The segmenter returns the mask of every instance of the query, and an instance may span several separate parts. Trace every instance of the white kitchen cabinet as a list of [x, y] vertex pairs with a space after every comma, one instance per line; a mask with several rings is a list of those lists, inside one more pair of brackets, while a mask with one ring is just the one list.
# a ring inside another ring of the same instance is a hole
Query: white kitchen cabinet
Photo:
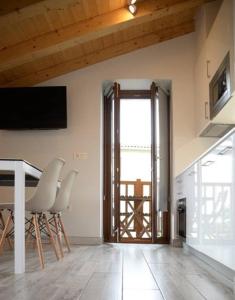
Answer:
[[[206, 50], [207, 56], [206, 61], [208, 66], [207, 71], [208, 78], [211, 79], [215, 74], [227, 54], [230, 53], [230, 64], [231, 68], [230, 72], [233, 80], [233, 76], [234, 72], [233, 68], [234, 52], [233, 47], [234, 49], [233, 25], [233, 0], [224, 0], [221, 5], [220, 9], [206, 40]], [[232, 88], [232, 92], [234, 89], [234, 83], [231, 79]]]
[[204, 157], [201, 160], [201, 196], [200, 194], [201, 202], [200, 208], [201, 212], [201, 223], [200, 221], [201, 231], [199, 245], [222, 245], [227, 242], [232, 241], [234, 232], [233, 223], [234, 216], [233, 215], [233, 205], [234, 199], [232, 198], [234, 182], [234, 140], [235, 136], [231, 136], [223, 142], [217, 146]]
[[211, 121], [210, 116], [210, 107], [209, 86], [210, 82], [226, 56], [229, 52], [230, 61], [231, 95], [235, 88], [234, 79], [234, 35], [233, 18], [234, 20], [233, 11], [233, 0], [224, 0], [221, 5], [208, 34], [207, 38], [202, 42], [199, 38], [200, 45], [196, 48], [200, 48], [195, 65], [195, 90], [196, 112], [196, 127], [197, 135], [200, 135], [211, 123], [226, 124], [231, 124], [235, 123], [235, 117], [234, 112], [235, 108], [234, 101], [235, 103], [234, 96], [232, 101], [229, 100], [218, 114]]
[[186, 183], [185, 181], [186, 189], [186, 205], [187, 209], [186, 228], [186, 239], [192, 244], [194, 244], [195, 238], [197, 241], [198, 237], [198, 221], [197, 223], [198, 217], [198, 164], [196, 161], [185, 173], [185, 177]]
[[196, 118], [197, 132], [200, 133], [204, 127], [205, 128], [208, 124], [210, 119], [209, 116], [209, 79], [207, 75], [207, 58], [206, 45], [203, 45], [200, 52], [195, 65], [195, 86], [196, 108]]
[[[208, 256], [216, 260], [235, 271], [235, 262], [234, 258], [235, 248], [235, 129], [229, 135], [216, 144], [213, 148], [203, 155], [180, 175], [176, 179], [180, 178], [183, 180], [182, 185], [184, 188], [184, 195], [186, 198], [186, 243], [190, 246]], [[174, 196], [177, 200], [177, 195]]]
[[178, 176], [175, 182], [175, 199], [179, 199], [184, 197], [184, 187], [185, 183], [184, 179], [184, 175], [183, 174], [180, 176]]

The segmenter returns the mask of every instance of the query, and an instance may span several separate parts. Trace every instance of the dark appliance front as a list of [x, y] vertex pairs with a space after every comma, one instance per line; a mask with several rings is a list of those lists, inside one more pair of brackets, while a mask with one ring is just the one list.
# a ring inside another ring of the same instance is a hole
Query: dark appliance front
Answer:
[[230, 71], [230, 55], [228, 52], [223, 61], [219, 67], [217, 71], [213, 77], [209, 85], [210, 99], [210, 119], [213, 119], [219, 112], [223, 107], [229, 100], [231, 96], [231, 92]]
[[186, 238], [186, 198], [181, 198], [183, 199], [179, 199], [177, 204], [178, 218], [178, 233], [180, 237]]

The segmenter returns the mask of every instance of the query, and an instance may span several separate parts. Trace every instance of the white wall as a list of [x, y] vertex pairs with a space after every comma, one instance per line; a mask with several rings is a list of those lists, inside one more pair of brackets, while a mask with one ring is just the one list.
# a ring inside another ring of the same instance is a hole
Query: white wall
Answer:
[[[70, 235], [84, 237], [102, 237], [101, 217], [102, 169], [101, 153], [102, 141], [101, 127], [102, 119], [102, 101], [101, 97], [102, 83], [106, 80], [113, 80], [117, 78], [156, 79], [165, 79], [172, 80], [172, 114], [173, 136], [173, 174], [179, 173], [183, 167], [186, 145], [192, 141], [195, 135], [194, 124], [194, 80], [193, 76], [194, 58], [194, 51], [195, 43], [193, 33], [185, 36], [127, 54], [59, 77], [43, 83], [41, 85], [66, 85], [68, 90], [68, 129], [55, 131], [28, 131], [16, 132], [4, 131], [0, 132], [0, 157], [20, 157], [43, 167], [55, 156], [63, 157], [67, 163], [63, 175], [71, 168], [77, 168], [79, 172], [78, 180], [74, 189], [72, 210], [65, 215], [65, 222]], [[88, 160], [73, 160], [73, 152], [83, 152], [88, 153]]]

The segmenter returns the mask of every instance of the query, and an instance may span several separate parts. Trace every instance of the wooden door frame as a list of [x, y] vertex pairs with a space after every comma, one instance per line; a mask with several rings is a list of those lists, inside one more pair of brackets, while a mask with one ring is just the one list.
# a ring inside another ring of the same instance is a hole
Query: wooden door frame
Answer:
[[150, 90], [151, 111], [151, 170], [152, 193], [152, 206], [151, 210], [152, 220], [152, 243], [156, 243], [156, 214], [156, 184], [153, 184], [153, 182], [157, 182], [157, 171], [155, 167], [156, 165], [155, 160], [156, 162], [156, 154], [155, 150], [156, 140], [155, 138], [156, 134], [156, 111], [155, 102], [157, 91], [157, 87], [154, 81], [151, 85]]
[[103, 99], [104, 103], [103, 104], [103, 125], [104, 123], [103, 130], [103, 238], [105, 242], [112, 242], [111, 237], [112, 237], [111, 230], [111, 213], [110, 215], [111, 207], [111, 202], [107, 200], [107, 195], [111, 195], [111, 186], [107, 183], [110, 181], [111, 173], [111, 166], [110, 161], [108, 158], [108, 156], [111, 150], [110, 148], [111, 146], [111, 142], [109, 137], [111, 136], [111, 129], [109, 126], [105, 126], [105, 124], [109, 124], [110, 122], [111, 115], [110, 106], [110, 102], [109, 98], [113, 96], [111, 94], [107, 96], [105, 95]]
[[[119, 133], [120, 125], [119, 115], [120, 113], [120, 99], [149, 99], [151, 102], [151, 123], [152, 145], [151, 149], [152, 157], [152, 170], [153, 168], [153, 160], [155, 156], [155, 151], [153, 150], [155, 141], [155, 137], [153, 137], [155, 125], [154, 101], [152, 101], [153, 93], [158, 91], [151, 84], [151, 90], [121, 90], [119, 83], [114, 83], [113, 91], [109, 90], [108, 96], [103, 96], [103, 101], [107, 102], [108, 98], [114, 96], [116, 101], [118, 102], [115, 112], [115, 128], [119, 128], [115, 132], [115, 152], [117, 153], [115, 169], [116, 169], [115, 176], [115, 181], [120, 183], [120, 131]], [[103, 234], [104, 242], [119, 242], [119, 231], [115, 237], [116, 238], [112, 238], [111, 231], [111, 217], [110, 213], [111, 209], [111, 203], [108, 199], [107, 195], [111, 196], [111, 191], [110, 186], [106, 183], [110, 182], [111, 170], [111, 165], [107, 163], [107, 157], [111, 148], [111, 141], [106, 138], [111, 136], [111, 128], [107, 128], [106, 123], [110, 121], [111, 115], [110, 107], [105, 103], [103, 103], [103, 122], [104, 126], [103, 127], [104, 136], [103, 141]], [[168, 212], [163, 212], [163, 229], [164, 227], [163, 237], [157, 239], [156, 232], [156, 209], [155, 205], [156, 201], [152, 190], [152, 243], [161, 244], [168, 244], [170, 239], [170, 205], [168, 202]], [[115, 190], [115, 201], [116, 209], [115, 213], [116, 225], [119, 230], [120, 227], [120, 221], [119, 217], [120, 205], [120, 201], [118, 201], [120, 192], [120, 185]], [[153, 182], [155, 178], [153, 174], [157, 175], [155, 171], [151, 176]], [[170, 189], [170, 171], [169, 173], [169, 191]], [[168, 116], [170, 116], [170, 108], [169, 106]], [[169, 148], [169, 160], [170, 158], [170, 146]], [[170, 139], [170, 131], [169, 133], [169, 141]], [[170, 117], [169, 119], [169, 126], [170, 124]], [[169, 165], [169, 171], [170, 169], [170, 163]]]
[[[152, 235], [152, 243], [159, 244], [169, 244], [170, 240], [170, 226], [171, 222], [170, 215], [170, 210], [171, 206], [169, 201], [167, 204], [168, 211], [163, 213], [163, 236], [157, 239], [156, 230], [157, 225], [156, 222], [157, 218], [156, 213], [157, 215], [156, 208], [156, 184], [152, 186], [152, 207], [153, 227], [154, 229]], [[154, 112], [156, 108], [155, 105], [155, 99], [158, 92], [159, 87], [157, 86], [155, 82], [152, 82], [150, 90], [151, 98], [151, 117], [152, 151], [152, 181], [156, 182], [157, 180], [156, 176], [157, 172], [155, 169], [155, 162], [156, 156], [155, 149], [154, 145], [156, 144], [155, 136], [156, 124], [156, 115]], [[168, 103], [168, 111], [167, 113], [169, 130], [168, 131], [168, 139], [169, 143], [168, 152], [168, 158], [170, 163], [170, 153], [171, 149], [170, 145], [170, 98], [168, 95], [167, 99]], [[168, 167], [168, 194], [170, 199], [171, 174], [171, 168], [169, 162]]]
[[[120, 225], [119, 215], [120, 207], [119, 199], [120, 165], [120, 151], [119, 116], [120, 96], [119, 98], [120, 89], [120, 85], [116, 82], [113, 87], [107, 94], [103, 99], [103, 125], [104, 123], [103, 130], [103, 193], [103, 237], [105, 242], [118, 242], [119, 234], [118, 230]], [[113, 97], [115, 106], [114, 111], [114, 128], [116, 129], [114, 133], [114, 153], [115, 157], [114, 174], [114, 183], [115, 187], [114, 194], [114, 200], [115, 212], [114, 217], [115, 229], [115, 234], [113, 237], [111, 230], [112, 221], [111, 208], [112, 210], [111, 193], [112, 195], [111, 186], [111, 180], [112, 174], [111, 170], [112, 162], [110, 158], [110, 154], [112, 150], [112, 142], [111, 138], [112, 132], [111, 124], [112, 112], [112, 105]], [[108, 124], [110, 126], [105, 126]]]
[[120, 236], [120, 187], [120, 84], [119, 84], [115, 82], [114, 85], [114, 104], [115, 108], [114, 115], [114, 125], [115, 131], [114, 135], [115, 145], [114, 150], [115, 154], [114, 165], [114, 170], [115, 168], [114, 175], [115, 187], [114, 200], [116, 209], [115, 210], [115, 224], [116, 230], [115, 239], [118, 243], [119, 242]]

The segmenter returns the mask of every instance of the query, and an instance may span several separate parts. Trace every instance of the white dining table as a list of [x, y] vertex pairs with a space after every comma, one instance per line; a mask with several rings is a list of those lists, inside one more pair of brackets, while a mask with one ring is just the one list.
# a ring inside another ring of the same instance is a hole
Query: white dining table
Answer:
[[[39, 179], [42, 173], [42, 171], [35, 166], [28, 162], [24, 160], [20, 159], [0, 159], [0, 171], [7, 171], [12, 174], [14, 190], [14, 228], [14, 236], [15, 240], [14, 255], [14, 270], [16, 274], [20, 274], [25, 272], [25, 199], [25, 190], [27, 177], [30, 177], [32, 181]], [[9, 179], [5, 180], [6, 185], [9, 185]], [[2, 185], [4, 185], [4, 179]]]

